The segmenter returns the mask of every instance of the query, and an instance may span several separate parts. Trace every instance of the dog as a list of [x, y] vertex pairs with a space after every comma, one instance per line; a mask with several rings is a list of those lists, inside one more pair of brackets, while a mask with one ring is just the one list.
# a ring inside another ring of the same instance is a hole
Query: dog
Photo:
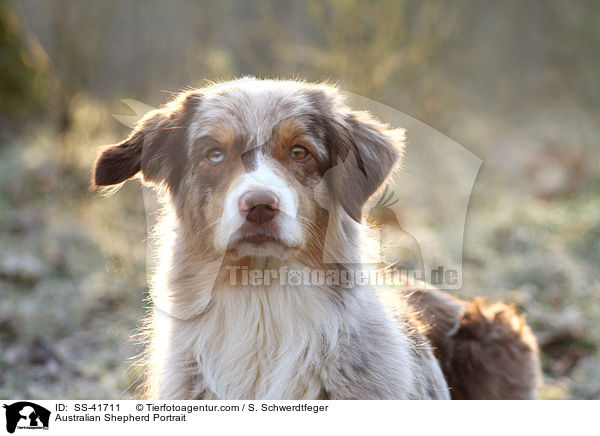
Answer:
[[392, 129], [365, 113], [349, 109], [335, 86], [292, 81], [245, 78], [184, 92], [163, 107], [148, 113], [123, 143], [102, 148], [95, 162], [92, 178], [94, 188], [117, 185], [137, 175], [159, 191], [166, 212], [159, 231], [158, 267], [150, 286], [155, 305], [147, 324], [147, 375], [144, 389], [146, 398], [165, 399], [409, 399], [534, 398], [539, 364], [535, 339], [527, 325], [511, 308], [499, 303], [489, 306], [481, 301], [462, 302], [440, 291], [425, 289], [399, 290], [383, 301], [371, 287], [357, 282], [347, 288], [334, 280], [326, 283], [282, 283], [277, 280], [255, 284], [243, 280], [244, 272], [301, 271], [341, 274], [364, 262], [365, 227], [362, 223], [363, 204], [384, 185], [402, 157], [404, 130]]

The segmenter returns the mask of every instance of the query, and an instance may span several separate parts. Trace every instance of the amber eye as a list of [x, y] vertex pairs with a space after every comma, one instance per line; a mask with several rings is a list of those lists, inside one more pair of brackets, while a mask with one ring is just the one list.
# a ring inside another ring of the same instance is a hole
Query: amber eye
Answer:
[[290, 150], [290, 156], [295, 160], [296, 160], [300, 161], [305, 159], [309, 156], [309, 152], [307, 148], [303, 146], [299, 145], [294, 145]]
[[213, 148], [207, 152], [206, 156], [208, 160], [214, 163], [218, 163], [223, 161], [225, 158], [225, 154], [218, 148]]

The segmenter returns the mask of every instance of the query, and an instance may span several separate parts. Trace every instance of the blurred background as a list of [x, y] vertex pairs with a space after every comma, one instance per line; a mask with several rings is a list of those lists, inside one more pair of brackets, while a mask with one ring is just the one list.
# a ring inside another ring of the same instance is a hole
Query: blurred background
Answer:
[[513, 303], [526, 315], [540, 342], [545, 380], [541, 398], [600, 398], [600, 80], [600, 3], [596, 1], [473, 1], [435, 2], [409, 1], [222, 1], [208, 2], [24, 0], [0, 0], [0, 323], [0, 398], [124, 398], [135, 396], [142, 369], [130, 363], [138, 350], [130, 338], [146, 308], [146, 223], [140, 184], [128, 182], [116, 196], [104, 197], [87, 189], [96, 146], [117, 142], [129, 132], [111, 114], [134, 115], [121, 99], [135, 99], [156, 107], [182, 88], [248, 75], [336, 81], [342, 89], [378, 101], [421, 120], [479, 156], [483, 161], [470, 202], [464, 241], [463, 288], [458, 295], [484, 295]]

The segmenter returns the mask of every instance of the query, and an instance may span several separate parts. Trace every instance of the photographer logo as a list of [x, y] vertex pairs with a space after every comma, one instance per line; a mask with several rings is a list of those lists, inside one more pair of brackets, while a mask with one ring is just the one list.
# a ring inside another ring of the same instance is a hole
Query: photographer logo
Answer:
[[16, 429], [25, 429], [30, 430], [41, 429], [48, 430], [49, 422], [51, 412], [43, 407], [31, 402], [22, 401], [8, 405], [4, 404], [6, 419], [6, 429], [10, 434], [14, 433]]

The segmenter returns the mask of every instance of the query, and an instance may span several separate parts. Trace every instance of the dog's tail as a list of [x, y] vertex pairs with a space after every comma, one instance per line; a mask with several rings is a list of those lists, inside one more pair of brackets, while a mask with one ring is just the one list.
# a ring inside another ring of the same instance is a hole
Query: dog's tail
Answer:
[[427, 335], [435, 349], [450, 389], [452, 399], [532, 399], [536, 397], [536, 391], [541, 377], [537, 343], [523, 316], [519, 316], [513, 308], [501, 303], [486, 304], [482, 299], [477, 299], [472, 302], [463, 302], [445, 293], [435, 290], [417, 290], [409, 295], [409, 302], [417, 311], [421, 322], [427, 326]]

